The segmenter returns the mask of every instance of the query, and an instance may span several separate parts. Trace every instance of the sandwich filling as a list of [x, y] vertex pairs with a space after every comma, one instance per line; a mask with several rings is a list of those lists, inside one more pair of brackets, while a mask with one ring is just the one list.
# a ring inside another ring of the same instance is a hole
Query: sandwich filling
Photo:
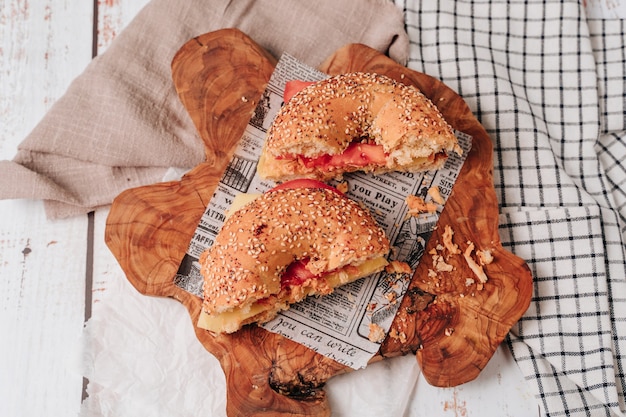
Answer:
[[[384, 147], [381, 145], [356, 141], [351, 143], [342, 153], [334, 154], [324, 154], [317, 156], [310, 157], [303, 155], [298, 155], [288, 154], [277, 156], [276, 159], [280, 161], [288, 161], [298, 164], [301, 173], [313, 173], [317, 170], [324, 172], [341, 171], [348, 172], [360, 169], [367, 170], [367, 168], [374, 170], [386, 167], [391, 153], [385, 151]], [[419, 167], [426, 165], [431, 166], [438, 166], [447, 158], [447, 154], [444, 150], [424, 157], [414, 157], [410, 162], [406, 162], [405, 165]]]
[[434, 104], [416, 88], [377, 74], [349, 73], [331, 77], [315, 83], [287, 83], [284, 100], [285, 104], [279, 111], [268, 132], [258, 167], [261, 177], [276, 180], [284, 180], [303, 176], [323, 180], [340, 177], [345, 172], [362, 171], [378, 173], [393, 171], [423, 171], [440, 168], [451, 151], [462, 153], [452, 129]]
[[222, 332], [231, 333], [237, 330], [246, 324], [256, 322], [263, 322], [266, 317], [274, 315], [277, 309], [285, 310], [292, 304], [300, 301], [310, 295], [319, 295], [328, 294], [338, 287], [376, 273], [384, 269], [388, 262], [383, 255], [373, 259], [368, 260], [357, 266], [347, 266], [338, 270], [316, 276], [306, 269], [307, 260], [296, 261], [289, 266], [281, 277], [281, 290], [278, 294], [255, 300], [248, 304], [238, 306], [230, 310], [215, 314], [210, 314], [203, 310], [200, 315], [198, 322], [198, 327], [218, 333]]

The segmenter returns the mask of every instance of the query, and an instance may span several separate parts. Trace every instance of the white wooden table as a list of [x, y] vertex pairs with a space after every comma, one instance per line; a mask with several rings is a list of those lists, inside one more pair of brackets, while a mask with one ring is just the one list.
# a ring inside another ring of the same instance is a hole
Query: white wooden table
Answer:
[[[103, 241], [106, 209], [87, 215], [59, 221], [46, 221], [42, 201], [0, 201], [0, 416], [74, 416], [80, 412], [87, 382], [83, 377], [81, 358], [87, 349], [81, 337], [85, 323], [98, 311], [91, 308], [105, 297], [112, 281], [125, 278]], [[0, 0], [0, 159], [11, 159], [21, 141], [63, 93], [72, 79], [82, 71], [95, 54], [101, 53], [147, 1], [143, 0], [112, 0], [89, 2], [84, 1], [46, 0], [35, 2]], [[478, 379], [456, 388], [444, 389], [430, 387], [421, 377], [409, 400], [407, 416], [539, 416], [538, 406], [506, 347], [501, 347]], [[342, 377], [341, 384], [350, 384], [350, 379], [359, 377], [351, 374]], [[191, 337], [188, 343], [198, 343]], [[329, 384], [330, 396], [334, 384]]]

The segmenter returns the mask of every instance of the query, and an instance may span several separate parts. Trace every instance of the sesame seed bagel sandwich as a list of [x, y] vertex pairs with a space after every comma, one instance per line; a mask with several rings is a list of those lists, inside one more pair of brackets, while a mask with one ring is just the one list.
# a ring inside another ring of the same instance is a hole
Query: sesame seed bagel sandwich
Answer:
[[389, 242], [383, 231], [368, 211], [336, 189], [319, 181], [303, 179], [283, 183], [264, 194], [253, 197], [246, 195], [233, 204], [228, 216], [214, 243], [200, 256], [201, 272], [204, 278], [203, 303], [198, 326], [216, 333], [231, 333], [250, 323], [261, 323], [271, 320], [280, 311], [310, 295], [331, 293], [335, 288], [380, 271], [387, 265], [386, 255], [389, 251]]
[[383, 75], [356, 72], [338, 75], [313, 83], [295, 81], [287, 84], [285, 91], [285, 104], [279, 111], [267, 133], [258, 168], [259, 175], [264, 178], [279, 181], [302, 177], [324, 180], [341, 177], [343, 173], [357, 171], [380, 173], [392, 171], [424, 171], [441, 168], [450, 152], [462, 152], [452, 129], [434, 104], [415, 87], [403, 84]]

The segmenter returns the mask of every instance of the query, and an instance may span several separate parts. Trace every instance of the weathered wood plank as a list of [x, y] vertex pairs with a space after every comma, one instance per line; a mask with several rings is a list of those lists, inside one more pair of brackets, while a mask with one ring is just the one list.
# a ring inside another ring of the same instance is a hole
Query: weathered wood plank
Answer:
[[0, 158], [9, 159], [13, 157], [17, 145], [37, 123], [58, 97], [62, 95], [73, 78], [80, 74], [91, 59], [91, 31], [92, 7], [87, 2], [71, 3], [55, 0], [32, 2], [1, 0], [0, 5], [0, 76], [0, 117], [2, 121], [0, 125]]
[[[0, 202], [0, 328], [0, 416], [75, 415], [79, 408], [82, 386], [82, 376], [73, 362], [81, 350], [80, 337], [84, 318], [85, 264], [87, 217], [52, 222], [46, 221], [42, 202], [16, 200]], [[17, 146], [91, 59], [92, 4], [85, 2], [67, 2], [55, 0], [38, 2], [0, 2], [0, 125], [0, 159], [11, 159], [15, 153]]]
[[133, 1], [125, 0], [107, 0], [98, 2], [97, 17], [97, 53], [102, 54], [116, 37], [123, 29], [149, 1], [145, 0], [137, 0]]
[[86, 217], [50, 222], [46, 220], [41, 203], [24, 201], [1, 201], [0, 208], [2, 215], [0, 226], [0, 291], [2, 299], [0, 306], [0, 399], [0, 416], [75, 415], [81, 402], [82, 377], [74, 363], [81, 351], [80, 335], [82, 331], [84, 312], [86, 235], [87, 221]]

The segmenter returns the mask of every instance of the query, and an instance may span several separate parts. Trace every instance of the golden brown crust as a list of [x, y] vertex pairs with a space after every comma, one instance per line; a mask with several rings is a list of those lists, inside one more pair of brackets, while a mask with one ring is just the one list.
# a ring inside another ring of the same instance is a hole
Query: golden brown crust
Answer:
[[[438, 168], [444, 163], [446, 154], [452, 151], [461, 152], [453, 131], [434, 104], [418, 90], [382, 75], [357, 72], [333, 76], [304, 88], [282, 107], [268, 131], [258, 169], [260, 176], [275, 180], [283, 180], [301, 176], [320, 179], [336, 178], [344, 172], [359, 170], [372, 171], [377, 173], [391, 171], [420, 171]], [[349, 167], [328, 171], [304, 166], [293, 156], [300, 155], [308, 158], [340, 154], [355, 140], [362, 140], [382, 146], [387, 157], [385, 165], [373, 165], [362, 167]]]
[[[273, 295], [277, 295], [280, 301], [289, 296], [288, 302], [293, 302], [293, 297], [298, 298], [297, 289], [294, 294], [281, 293], [280, 276], [292, 262], [303, 259], [309, 259], [307, 267], [314, 275], [339, 269], [349, 265], [357, 265], [369, 259], [386, 255], [389, 250], [389, 241], [370, 213], [355, 202], [331, 190], [319, 188], [296, 188], [271, 191], [259, 197], [231, 215], [224, 224], [213, 245], [200, 256], [201, 270], [204, 277], [204, 297], [203, 310], [210, 314], [217, 314], [237, 308], [242, 308]], [[325, 281], [319, 280], [320, 288], [315, 288], [316, 282], [309, 283], [316, 293], [328, 293], [333, 289], [324, 287]]]

